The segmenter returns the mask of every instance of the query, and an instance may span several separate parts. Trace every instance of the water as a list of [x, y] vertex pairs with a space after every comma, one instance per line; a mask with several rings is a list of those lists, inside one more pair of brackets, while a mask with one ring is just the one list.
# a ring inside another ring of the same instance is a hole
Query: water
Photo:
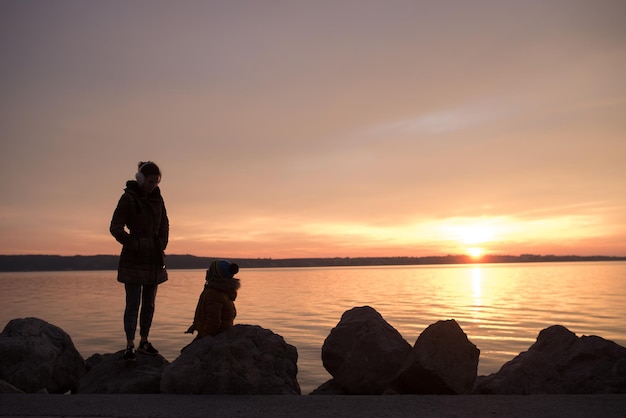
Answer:
[[[236, 323], [260, 325], [282, 336], [298, 349], [298, 378], [303, 394], [307, 394], [331, 377], [321, 365], [321, 348], [325, 339], [345, 311], [357, 306], [371, 305], [412, 345], [425, 327], [439, 320], [455, 319], [470, 339], [481, 350], [478, 374], [491, 374], [532, 344], [540, 330], [555, 324], [562, 324], [578, 335], [598, 335], [626, 347], [626, 262], [599, 262], [595, 263], [559, 263], [316, 268], [242, 269], [238, 275], [243, 283], [236, 304], [238, 312]], [[125, 345], [122, 321], [124, 306], [124, 290], [113, 271], [92, 271], [88, 272], [40, 272], [0, 273], [0, 327], [13, 318], [38, 317], [60, 327], [70, 334], [79, 352], [86, 358], [96, 353], [111, 353], [121, 350]], [[193, 337], [183, 333], [191, 323], [198, 298], [204, 283], [204, 270], [171, 270], [169, 281], [159, 287], [156, 311], [150, 340], [170, 362]]]

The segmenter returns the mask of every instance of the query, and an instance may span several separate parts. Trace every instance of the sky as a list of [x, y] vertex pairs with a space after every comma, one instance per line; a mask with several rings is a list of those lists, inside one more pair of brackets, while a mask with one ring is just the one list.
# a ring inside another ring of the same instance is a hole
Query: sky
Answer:
[[619, 0], [448, 0], [190, 1], [0, 0], [0, 254], [41, 254], [74, 255], [119, 254], [120, 246], [109, 233], [110, 218], [128, 180], [133, 178], [139, 161], [154, 160], [163, 172], [161, 187], [170, 220], [169, 254], [240, 258], [431, 256], [454, 254], [487, 254], [626, 255], [626, 2]]

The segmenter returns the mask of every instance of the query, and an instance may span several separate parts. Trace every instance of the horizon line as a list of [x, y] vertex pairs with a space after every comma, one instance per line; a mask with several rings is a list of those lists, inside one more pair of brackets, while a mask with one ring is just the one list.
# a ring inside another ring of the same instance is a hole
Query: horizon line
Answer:
[[[180, 257], [188, 257], [222, 259], [222, 258], [254, 260], [295, 260], [318, 259], [361, 259], [384, 258], [432, 258], [459, 257], [474, 258], [479, 259], [493, 257], [522, 257], [526, 256], [539, 257], [565, 257], [588, 258], [595, 258], [599, 257], [608, 258], [626, 258], [626, 255], [615, 255], [597, 254], [591, 255], [569, 254], [538, 254], [532, 253], [510, 254], [499, 253], [487, 254], [483, 254], [477, 257], [462, 253], [451, 253], [443, 255], [433, 255], [411, 256], [406, 255], [386, 256], [382, 255], [378, 256], [317, 256], [287, 257], [283, 258], [265, 257], [244, 257], [240, 256], [232, 257], [221, 257], [196, 255], [187, 253], [185, 254], [166, 254], [167, 257], [177, 256]], [[52, 254], [0, 254], [0, 257], [31, 257], [35, 256], [50, 257], [119, 257], [119, 254], [91, 254], [87, 255], [81, 254], [68, 255]]]

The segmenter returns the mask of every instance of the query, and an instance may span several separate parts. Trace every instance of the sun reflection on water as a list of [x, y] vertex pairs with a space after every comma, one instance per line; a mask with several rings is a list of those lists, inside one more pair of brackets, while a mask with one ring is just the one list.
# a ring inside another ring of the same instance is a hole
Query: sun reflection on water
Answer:
[[472, 315], [472, 322], [479, 324], [483, 318], [484, 314], [482, 307], [483, 303], [482, 296], [482, 272], [480, 267], [474, 266], [471, 270], [472, 295], [473, 299], [473, 304], [470, 308]]
[[482, 292], [482, 272], [480, 267], [476, 266], [471, 269], [472, 285], [474, 301], [474, 306], [477, 307], [482, 306], [482, 298], [481, 300]]

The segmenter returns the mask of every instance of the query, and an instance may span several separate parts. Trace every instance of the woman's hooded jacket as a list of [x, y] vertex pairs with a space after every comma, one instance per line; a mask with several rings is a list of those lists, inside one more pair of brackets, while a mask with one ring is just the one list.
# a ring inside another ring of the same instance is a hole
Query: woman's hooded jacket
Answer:
[[195, 312], [193, 325], [189, 328], [187, 332], [199, 331], [196, 338], [201, 338], [209, 335], [213, 336], [233, 326], [236, 315], [236, 310], [234, 302], [237, 296], [237, 292], [240, 287], [240, 280], [233, 277], [238, 271], [238, 265], [224, 260], [214, 260], [207, 271], [204, 289], [200, 296]]
[[123, 245], [119, 261], [117, 280], [123, 283], [147, 285], [161, 283], [167, 280], [164, 251], [167, 245], [169, 237], [169, 223], [163, 198], [157, 186], [148, 196], [143, 195], [137, 182], [131, 179], [126, 184], [125, 192], [121, 197], [113, 214], [110, 226], [110, 231], [117, 241]]

